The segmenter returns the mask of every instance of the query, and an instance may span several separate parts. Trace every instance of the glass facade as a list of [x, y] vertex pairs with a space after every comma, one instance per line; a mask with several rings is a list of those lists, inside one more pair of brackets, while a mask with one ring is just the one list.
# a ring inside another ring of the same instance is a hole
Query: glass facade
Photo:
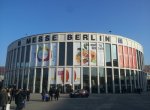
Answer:
[[6, 69], [7, 67], [6, 76], [6, 80], [5, 85], [6, 87], [12, 84], [15, 84], [17, 88], [30, 89], [34, 93], [40, 93], [44, 90], [48, 90], [52, 87], [58, 87], [61, 92], [68, 92], [72, 89], [85, 89], [92, 93], [98, 94], [99, 93], [111, 93], [134, 92], [138, 88], [144, 88], [143, 78], [144, 74], [142, 71], [144, 63], [144, 59], [143, 50], [142, 46], [136, 42], [127, 38], [124, 38], [116, 35], [116, 37], [111, 37], [111, 35], [94, 33], [78, 33], [57, 33], [43, 34], [35, 36], [29, 36], [23, 39], [18, 40], [11, 44], [8, 48], [6, 63]]
[[91, 84], [92, 88], [91, 86], [92, 90], [92, 93], [98, 93], [98, 80], [97, 76], [98, 76], [97, 72], [97, 68], [93, 67], [91, 69]]
[[109, 44], [105, 44], [105, 48], [106, 58], [106, 66], [112, 66], [111, 57], [111, 45]]
[[100, 93], [105, 93], [106, 89], [105, 84], [106, 86], [105, 79], [105, 69], [103, 68], [99, 68], [99, 82], [100, 88], [99, 86], [100, 90]]

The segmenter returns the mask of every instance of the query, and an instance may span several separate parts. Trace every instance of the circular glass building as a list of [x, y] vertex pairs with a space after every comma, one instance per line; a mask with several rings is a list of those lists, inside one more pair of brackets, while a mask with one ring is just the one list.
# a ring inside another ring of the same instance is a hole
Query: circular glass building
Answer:
[[71, 89], [87, 89], [91, 93], [121, 93], [125, 91], [128, 92], [134, 92], [136, 88], [145, 88], [145, 79], [143, 71], [143, 63], [144, 59], [143, 54], [143, 48], [140, 44], [133, 40], [120, 36], [116, 35], [96, 33], [76, 32], [68, 32], [64, 33], [50, 33], [33, 35], [24, 37], [13, 42], [8, 46], [7, 56], [6, 63], [5, 86], [7, 87], [10, 85], [16, 85], [16, 88], [20, 88], [29, 89], [34, 93], [40, 93], [44, 90], [48, 90], [52, 87], [56, 87], [60, 89], [61, 92], [70, 92]]

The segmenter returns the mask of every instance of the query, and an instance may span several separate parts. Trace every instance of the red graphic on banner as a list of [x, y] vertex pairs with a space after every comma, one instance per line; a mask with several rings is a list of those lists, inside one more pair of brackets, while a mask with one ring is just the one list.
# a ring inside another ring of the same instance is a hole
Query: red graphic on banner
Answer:
[[123, 52], [123, 46], [119, 45], [118, 49], [119, 57], [119, 63], [120, 67], [122, 67], [123, 69], [124, 65]]
[[129, 61], [128, 48], [127, 46], [124, 46], [124, 67], [128, 68], [129, 66]]
[[129, 51], [129, 68], [133, 68], [133, 59], [132, 48], [130, 46]]
[[137, 49], [133, 48], [133, 68], [136, 69], [137, 68], [137, 64], [136, 55], [136, 50]]

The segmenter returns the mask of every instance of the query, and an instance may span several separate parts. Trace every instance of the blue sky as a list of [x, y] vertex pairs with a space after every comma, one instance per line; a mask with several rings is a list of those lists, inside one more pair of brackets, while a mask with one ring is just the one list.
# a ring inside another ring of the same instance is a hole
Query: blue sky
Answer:
[[150, 39], [150, 0], [0, 0], [0, 66], [4, 66], [6, 58], [7, 50], [8, 45], [12, 42], [27, 35], [38, 34], [42, 33], [55, 32], [65, 32], [72, 31], [89, 32], [93, 32], [108, 33], [111, 29], [112, 34], [121, 35], [135, 40], [143, 45], [144, 49], [145, 64], [150, 64], [150, 53], [149, 49]]

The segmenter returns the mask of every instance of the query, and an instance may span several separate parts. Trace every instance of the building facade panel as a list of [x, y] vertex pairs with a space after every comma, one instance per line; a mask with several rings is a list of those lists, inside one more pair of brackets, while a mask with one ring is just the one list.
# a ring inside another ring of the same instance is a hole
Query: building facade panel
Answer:
[[40, 93], [43, 89], [48, 90], [52, 87], [57, 87], [63, 92], [68, 92], [72, 89], [87, 89], [91, 93], [120, 93], [125, 91], [129, 92], [133, 92], [137, 87], [144, 88], [142, 77], [143, 72], [141, 72], [144, 64], [143, 59], [143, 49], [141, 45], [135, 41], [121, 36], [115, 35], [96, 33], [68, 32], [70, 33], [50, 33], [34, 35], [25, 37], [21, 39], [15, 41], [8, 46], [7, 58], [6, 67], [8, 70], [6, 79], [5, 86], [14, 85], [18, 88], [30, 89], [33, 92]]

